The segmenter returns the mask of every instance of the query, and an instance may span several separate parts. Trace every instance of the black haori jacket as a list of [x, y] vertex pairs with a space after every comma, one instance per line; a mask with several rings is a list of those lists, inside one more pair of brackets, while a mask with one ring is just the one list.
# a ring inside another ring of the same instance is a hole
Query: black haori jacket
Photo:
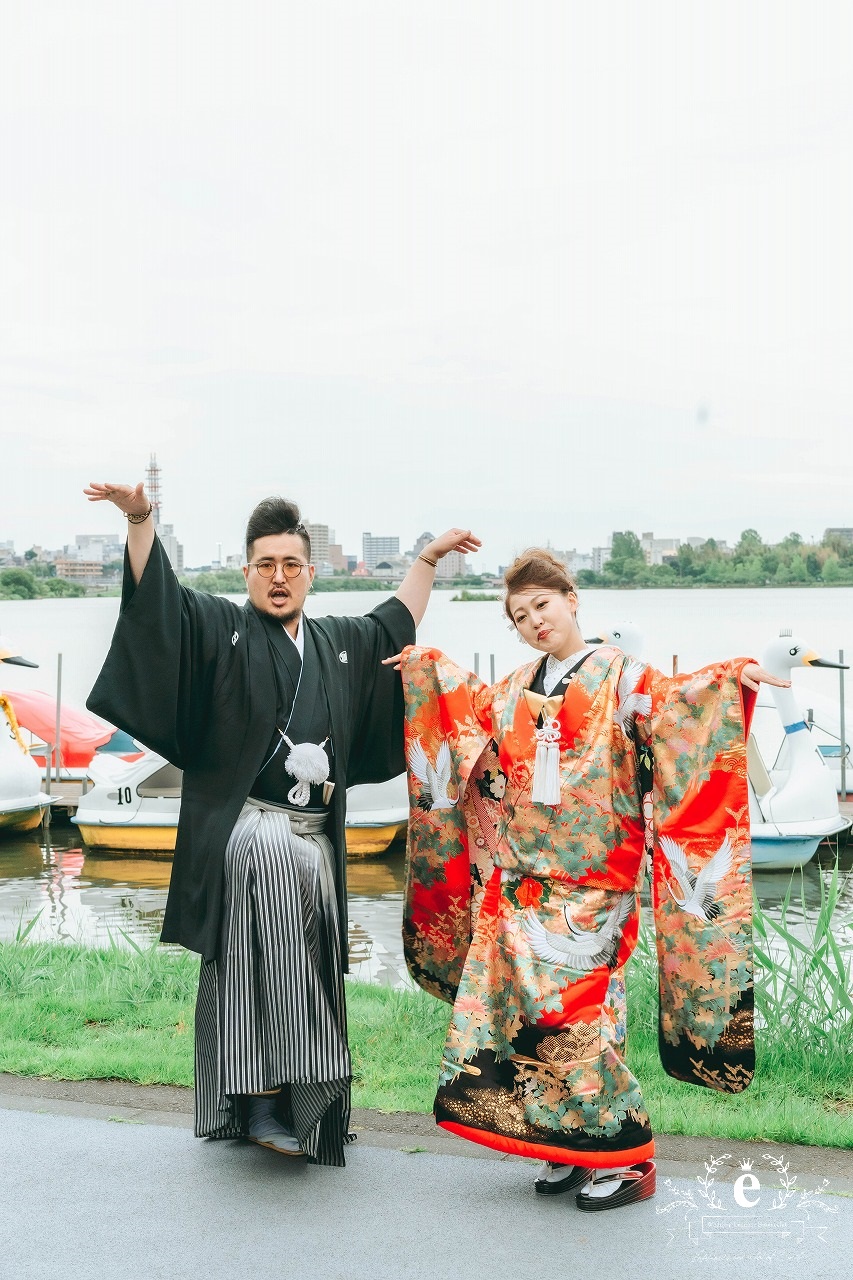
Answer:
[[[223, 894], [224, 853], [230, 833], [262, 764], [275, 727], [276, 687], [266, 631], [260, 616], [248, 601], [241, 607], [225, 599], [184, 588], [179, 584], [158, 537], [138, 587], [134, 584], [126, 557], [121, 611], [108, 655], [86, 706], [184, 770], [182, 800], [172, 874], [161, 940], [180, 944], [210, 960], [218, 955]], [[409, 610], [394, 596], [363, 617], [304, 619], [315, 641], [328, 702], [335, 759], [335, 781], [328, 832], [336, 852], [336, 884], [343, 961], [347, 968], [346, 824], [346, 786], [384, 781], [404, 771], [402, 682], [398, 673], [380, 663], [415, 640], [415, 626]]]

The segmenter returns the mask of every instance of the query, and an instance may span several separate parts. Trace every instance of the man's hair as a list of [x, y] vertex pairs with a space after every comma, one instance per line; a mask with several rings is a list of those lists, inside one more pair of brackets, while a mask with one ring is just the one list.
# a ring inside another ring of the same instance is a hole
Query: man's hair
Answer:
[[247, 561], [251, 559], [255, 540], [262, 537], [284, 534], [292, 534], [300, 536], [304, 544], [307, 560], [311, 562], [311, 545], [308, 533], [301, 521], [299, 506], [283, 497], [272, 496], [259, 502], [249, 517], [245, 536]]
[[512, 594], [526, 588], [535, 587], [557, 590], [564, 594], [577, 591], [576, 584], [565, 563], [557, 558], [550, 550], [534, 547], [524, 551], [505, 569], [504, 576], [506, 595], [504, 603], [507, 617], [513, 622], [509, 601]]

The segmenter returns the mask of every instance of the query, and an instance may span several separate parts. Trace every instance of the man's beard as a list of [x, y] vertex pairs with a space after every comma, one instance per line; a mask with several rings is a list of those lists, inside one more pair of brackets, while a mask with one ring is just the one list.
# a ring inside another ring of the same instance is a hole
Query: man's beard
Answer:
[[286, 612], [279, 610], [274, 610], [268, 607], [256, 606], [263, 615], [273, 618], [283, 626], [298, 619], [302, 612], [301, 608], [295, 607], [290, 609]]

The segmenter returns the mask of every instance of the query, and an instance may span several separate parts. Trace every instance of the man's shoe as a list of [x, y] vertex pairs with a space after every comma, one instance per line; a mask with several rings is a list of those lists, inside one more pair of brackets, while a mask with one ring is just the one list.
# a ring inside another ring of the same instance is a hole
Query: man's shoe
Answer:
[[276, 1151], [282, 1154], [299, 1157], [304, 1155], [298, 1140], [288, 1129], [279, 1122], [275, 1115], [276, 1097], [268, 1095], [248, 1098], [247, 1139], [256, 1144]]
[[622, 1207], [650, 1198], [656, 1193], [656, 1167], [653, 1161], [644, 1161], [629, 1169], [611, 1172], [596, 1171], [592, 1179], [592, 1186], [613, 1183], [622, 1184], [611, 1194], [597, 1196], [582, 1192], [576, 1196], [576, 1203], [579, 1210], [593, 1212]]
[[543, 1165], [539, 1176], [534, 1182], [534, 1188], [537, 1193], [545, 1195], [556, 1195], [577, 1189], [588, 1181], [591, 1170], [587, 1167], [548, 1162]]

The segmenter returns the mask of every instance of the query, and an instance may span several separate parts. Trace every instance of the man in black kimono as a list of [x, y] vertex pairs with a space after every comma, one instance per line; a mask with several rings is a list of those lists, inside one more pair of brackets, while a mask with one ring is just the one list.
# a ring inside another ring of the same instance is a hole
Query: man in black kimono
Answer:
[[294, 503], [268, 498], [253, 511], [246, 533], [246, 606], [180, 587], [156, 534], [143, 486], [93, 484], [86, 492], [91, 501], [112, 501], [129, 522], [121, 611], [109, 654], [86, 705], [183, 770], [182, 804], [162, 941], [178, 943], [203, 955], [196, 1015], [196, 1134], [214, 1137], [246, 1136], [257, 1143], [320, 1163], [343, 1165], [348, 1129], [351, 1074], [342, 976], [347, 967], [346, 787], [385, 780], [403, 771], [403, 701], [399, 678], [381, 662], [412, 642], [428, 601], [437, 560], [451, 550], [476, 550], [480, 543], [468, 531], [453, 529], [424, 548], [395, 595], [364, 617], [307, 619], [302, 608], [314, 577], [309, 538]]

